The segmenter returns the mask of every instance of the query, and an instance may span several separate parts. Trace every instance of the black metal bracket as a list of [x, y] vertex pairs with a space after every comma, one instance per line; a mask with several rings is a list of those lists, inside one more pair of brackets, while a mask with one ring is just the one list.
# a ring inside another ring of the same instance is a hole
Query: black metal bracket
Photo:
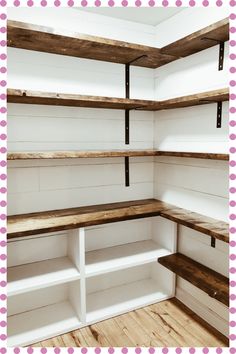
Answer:
[[217, 102], [217, 119], [216, 126], [217, 128], [221, 128], [222, 124], [222, 102], [220, 101], [221, 102]]
[[[134, 63], [136, 61], [144, 57], [147, 57], [147, 55], [142, 55], [125, 64], [125, 97], [129, 99], [130, 97], [130, 65]], [[125, 144], [127, 144], [127, 146], [130, 142], [130, 109], [125, 109]], [[130, 186], [129, 173], [129, 157], [125, 157], [125, 186]]]
[[216, 128], [221, 128], [222, 124], [222, 101], [216, 101], [210, 100], [204, 99], [206, 100], [202, 99], [204, 100], [200, 100], [200, 102], [215, 103], [217, 103], [217, 115], [216, 124]]
[[125, 157], [125, 185], [126, 187], [130, 186], [129, 171], [129, 157]]
[[203, 37], [202, 40], [208, 40], [216, 42], [218, 45], [219, 43], [219, 52], [218, 69], [219, 71], [223, 70], [224, 56], [224, 51], [225, 43], [222, 41], [216, 39], [205, 37]]
[[216, 247], [216, 239], [213, 237], [211, 237], [211, 247], [214, 248]]
[[[142, 55], [125, 64], [125, 97], [129, 99], [130, 97], [130, 65], [131, 65], [138, 60], [144, 57], [147, 57], [147, 55]], [[129, 114], [130, 110], [126, 108], [125, 113], [125, 144], [129, 144], [130, 140], [129, 135], [130, 122], [130, 118]]]

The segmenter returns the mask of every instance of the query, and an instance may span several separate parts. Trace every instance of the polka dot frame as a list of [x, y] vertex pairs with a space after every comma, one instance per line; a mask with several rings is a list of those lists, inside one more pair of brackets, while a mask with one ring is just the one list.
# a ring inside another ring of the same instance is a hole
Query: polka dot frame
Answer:
[[[236, 121], [236, 80], [235, 76], [236, 70], [236, 0], [222, 1], [224, 0], [131, 0], [54, 0], [0, 0], [0, 218], [1, 222], [0, 233], [0, 298], [1, 302], [0, 309], [0, 353], [23, 354], [67, 354], [71, 354], [75, 353], [82, 354], [142, 354], [196, 354], [201, 353], [206, 354], [210, 353], [223, 354], [225, 353], [236, 354], [236, 296], [236, 240], [234, 240], [236, 233]], [[143, 348], [39, 348], [30, 347], [22, 348], [8, 348], [7, 345], [6, 290], [7, 283], [6, 272], [7, 251], [6, 248], [6, 213], [7, 201], [6, 197], [7, 187], [7, 173], [6, 169], [7, 165], [7, 131], [6, 133], [7, 121], [6, 91], [7, 83], [7, 67], [6, 34], [7, 7], [74, 7], [72, 6], [81, 7], [93, 6], [98, 7], [102, 6], [109, 7], [156, 7], [216, 7], [227, 6], [231, 9], [230, 20], [230, 50], [229, 61], [230, 59], [229, 72], [230, 99], [229, 120], [230, 162], [229, 189], [230, 199], [229, 206], [230, 210], [229, 214], [230, 224], [230, 266], [229, 270], [230, 274], [230, 306], [229, 310], [230, 318], [230, 344], [229, 348], [210, 348], [205, 347], [191, 348], [155, 348], [151, 347]]]

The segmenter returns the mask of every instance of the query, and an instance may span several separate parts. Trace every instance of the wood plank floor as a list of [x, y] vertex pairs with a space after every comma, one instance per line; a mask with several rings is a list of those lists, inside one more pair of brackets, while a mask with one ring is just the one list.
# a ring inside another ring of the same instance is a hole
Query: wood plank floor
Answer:
[[134, 347], [138, 346], [145, 347], [161, 347], [165, 346], [174, 347], [224, 347], [229, 345], [227, 338], [210, 326], [184, 305], [174, 298], [169, 300], [165, 301], [130, 312], [95, 324], [78, 330], [37, 343], [32, 346], [37, 347], [112, 347]]

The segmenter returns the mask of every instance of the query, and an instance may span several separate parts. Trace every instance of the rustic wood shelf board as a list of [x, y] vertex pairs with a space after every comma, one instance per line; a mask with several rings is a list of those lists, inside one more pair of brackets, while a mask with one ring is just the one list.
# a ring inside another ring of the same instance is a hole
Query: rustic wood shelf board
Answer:
[[204, 153], [194, 152], [168, 151], [157, 151], [157, 156], [176, 157], [191, 158], [206, 159], [217, 160], [228, 161], [229, 159], [229, 154], [213, 153]]
[[107, 150], [93, 151], [87, 150], [85, 151], [79, 150], [75, 151], [55, 151], [33, 152], [8, 152], [8, 160], [28, 160], [51, 159], [63, 159], [86, 158], [97, 158], [132, 157], [150, 157], [154, 156], [181, 157], [191, 158], [210, 159], [227, 161], [229, 158], [229, 154], [211, 153], [182, 152], [150, 150]]
[[35, 104], [44, 105], [68, 106], [81, 107], [95, 108], [112, 109], [135, 109], [142, 108], [148, 106], [152, 106], [156, 101], [121, 98], [104, 97], [96, 96], [89, 96], [73, 94], [55, 93], [35, 91], [16, 89], [7, 89], [7, 99], [9, 103]]
[[8, 239], [36, 234], [40, 234], [62, 230], [67, 230], [76, 228], [134, 219], [156, 216], [161, 216], [183, 225], [201, 232], [209, 236], [214, 237], [225, 242], [229, 242], [228, 227], [226, 223], [183, 209], [177, 207], [155, 199], [146, 199], [142, 200], [106, 204], [57, 210], [18, 215], [8, 216]]
[[117, 40], [109, 39], [93, 36], [78, 33], [64, 30], [55, 30], [54, 28], [38, 26], [33, 24], [15, 21], [8, 21], [8, 46], [24, 49], [44, 52], [82, 58], [125, 64], [131, 62], [137, 58], [141, 58], [131, 64], [133, 65], [151, 68], [156, 68], [177, 59], [175, 57], [161, 53], [161, 50], [157, 48], [141, 45], [129, 43]]
[[219, 21], [187, 36], [162, 48], [163, 53], [175, 56], [181, 57], [185, 57], [216, 45], [216, 44], [220, 42], [224, 42], [229, 40], [229, 18], [224, 19]]
[[152, 216], [157, 216], [162, 208], [162, 202], [152, 199], [148, 199], [146, 200], [141, 200], [92, 206], [66, 209], [27, 214], [12, 216], [8, 217], [8, 236], [9, 238], [29, 235], [56, 231], [61, 230], [65, 230], [94, 225], [98, 225], [108, 223]]
[[150, 106], [145, 108], [145, 110], [150, 110], [155, 111], [171, 109], [181, 108], [194, 106], [207, 104], [221, 102], [230, 100], [229, 99], [229, 90], [228, 88], [224, 88], [222, 89], [221, 89], [210, 91], [194, 94], [186, 96], [179, 97], [166, 100], [159, 101], [154, 104]]
[[53, 159], [88, 158], [102, 158], [123, 157], [129, 157], [156, 156], [156, 151], [152, 150], [113, 150], [107, 151], [103, 150], [99, 151], [83, 151], [77, 150], [79, 151], [66, 151], [32, 152], [13, 152], [8, 153], [8, 160], [17, 160], [40, 159]]
[[166, 218], [184, 226], [188, 227], [205, 234], [211, 237], [213, 237], [227, 243], [229, 242], [229, 234], [228, 225], [226, 222], [217, 220], [209, 217], [204, 216], [200, 214], [184, 209], [170, 205], [166, 204], [166, 208], [160, 212], [160, 216]]
[[175, 60], [211, 47], [217, 44], [217, 41], [226, 41], [229, 37], [229, 22], [227, 18], [205, 28], [162, 48], [157, 48], [93, 36], [62, 30], [55, 30], [55, 29], [17, 21], [8, 21], [8, 46], [13, 47], [50, 53], [111, 62], [125, 64], [127, 64], [133, 61], [132, 65], [151, 68], [156, 68]]
[[211, 297], [221, 302], [227, 306], [229, 305], [229, 279], [226, 277], [197, 262], [186, 256], [178, 253], [158, 258], [158, 262], [176, 274], [194, 285], [200, 289], [205, 292]]
[[35, 91], [18, 89], [7, 89], [7, 99], [9, 103], [35, 104], [44, 105], [69, 106], [93, 108], [114, 109], [135, 109], [149, 111], [156, 111], [170, 109], [187, 107], [212, 103], [225, 101], [229, 101], [229, 91], [227, 88], [185, 96], [179, 97], [167, 100], [159, 101], [144, 100], [123, 98], [118, 98], [94, 96], [89, 96], [73, 94], [56, 93]]

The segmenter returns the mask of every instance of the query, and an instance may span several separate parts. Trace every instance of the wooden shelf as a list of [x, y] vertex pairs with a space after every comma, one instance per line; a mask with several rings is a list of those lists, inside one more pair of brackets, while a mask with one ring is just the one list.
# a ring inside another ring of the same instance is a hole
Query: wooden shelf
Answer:
[[194, 158], [206, 159], [217, 160], [221, 160], [225, 161], [229, 160], [229, 154], [211, 153], [185, 152], [162, 151], [154, 150], [113, 150], [107, 151], [103, 150], [99, 151], [79, 151], [55, 151], [33, 152], [9, 152], [7, 156], [8, 160], [28, 160], [51, 159], [63, 159], [86, 158], [97, 158], [132, 157], [147, 157], [158, 156]]
[[228, 88], [226, 88], [185, 96], [179, 97], [167, 100], [159, 101], [142, 100], [136, 99], [117, 98], [93, 96], [88, 96], [73, 94], [53, 93], [16, 89], [7, 89], [7, 99], [9, 103], [33, 104], [46, 105], [68, 106], [92, 108], [115, 109], [135, 109], [149, 111], [156, 111], [170, 109], [187, 107], [225, 101], [229, 100], [229, 92]]
[[157, 151], [156, 157], [157, 156], [175, 157], [192, 158], [204, 159], [217, 160], [228, 161], [229, 159], [229, 154], [213, 153], [209, 153], [191, 152], [171, 151]]
[[94, 108], [113, 109], [138, 109], [155, 104], [155, 101], [121, 98], [104, 97], [73, 94], [56, 93], [36, 91], [17, 89], [7, 89], [7, 99], [8, 103], [34, 104], [43, 105], [69, 106], [80, 107]]
[[88, 158], [102, 158], [123, 157], [129, 157], [156, 156], [156, 151], [152, 150], [113, 150], [107, 151], [103, 150], [99, 151], [83, 151], [77, 150], [79, 151], [56, 151], [34, 152], [8, 152], [8, 160], [17, 160], [40, 159], [53, 159]]
[[229, 29], [228, 18], [226, 18], [171, 44], [162, 48], [157, 48], [93, 36], [81, 34], [64, 30], [56, 30], [53, 28], [39, 26], [32, 24], [14, 21], [8, 21], [8, 46], [13, 47], [50, 53], [111, 62], [124, 64], [129, 63], [138, 58], [132, 65], [151, 68], [156, 68], [175, 60], [211, 47], [218, 43], [212, 40], [204, 40], [204, 38], [216, 39], [218, 41], [226, 41], [229, 37]]
[[227, 306], [229, 305], [229, 279], [222, 275], [199, 263], [179, 253], [178, 253], [158, 258], [158, 262], [176, 274], [194, 285], [200, 289], [205, 292], [210, 296], [221, 302]]
[[180, 108], [195, 106], [219, 102], [228, 101], [229, 99], [229, 89], [227, 88], [222, 88], [224, 89], [219, 89], [190, 95], [184, 96], [179, 97], [161, 101], [155, 103], [150, 106], [145, 108], [145, 110], [150, 110], [155, 111]]
[[74, 264], [66, 257], [60, 257], [43, 261], [16, 266], [8, 268], [8, 296], [11, 296], [34, 290], [63, 283], [68, 282], [75, 280], [80, 279], [80, 275], [78, 270]]
[[229, 40], [229, 22], [228, 17], [224, 19], [219, 21], [202, 29], [191, 34], [185, 37], [162, 48], [161, 52], [167, 54], [179, 57], [185, 57], [216, 45], [221, 41], [224, 42]]
[[86, 255], [86, 265], [85, 272], [87, 277], [93, 276], [110, 272], [152, 262], [153, 262], [158, 258], [165, 255], [170, 254], [170, 251], [162, 247], [153, 241], [151, 240], [145, 240], [111, 247], [87, 252]]
[[229, 234], [228, 225], [226, 222], [214, 219], [188, 210], [164, 203], [165, 207], [160, 213], [160, 217], [161, 216], [182, 225], [200, 232], [214, 238], [229, 243]]
[[69, 301], [62, 302], [46, 306], [29, 311], [14, 315], [8, 317], [8, 347], [23, 346], [29, 345], [54, 336], [77, 329], [82, 325]]
[[227, 223], [210, 218], [169, 204], [155, 199], [146, 199], [142, 200], [132, 201], [82, 207], [65, 209], [9, 216], [8, 219], [8, 239], [63, 230], [67, 230], [94, 225], [97, 225], [134, 219], [157, 216], [161, 216], [188, 227], [225, 242], [229, 242], [228, 227]]

